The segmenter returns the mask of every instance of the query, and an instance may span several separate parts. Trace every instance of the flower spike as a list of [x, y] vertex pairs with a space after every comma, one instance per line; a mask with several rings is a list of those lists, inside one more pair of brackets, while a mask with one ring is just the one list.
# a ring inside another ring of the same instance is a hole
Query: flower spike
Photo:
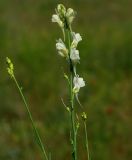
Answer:
[[13, 64], [9, 58], [7, 56], [6, 58], [6, 62], [8, 66], [7, 67], [8, 74], [9, 74], [12, 79], [14, 76], [14, 68]]

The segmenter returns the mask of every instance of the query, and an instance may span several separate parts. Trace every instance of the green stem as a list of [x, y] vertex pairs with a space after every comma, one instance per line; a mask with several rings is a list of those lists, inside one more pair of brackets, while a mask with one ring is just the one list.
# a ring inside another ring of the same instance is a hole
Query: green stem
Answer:
[[64, 43], [65, 41], [65, 29], [62, 28], [63, 37]]
[[86, 144], [87, 156], [88, 160], [90, 160], [89, 150], [88, 137], [87, 132], [87, 128], [86, 121], [84, 121], [85, 134], [85, 140]]
[[71, 121], [72, 133], [73, 147], [73, 159], [76, 160], [77, 160], [76, 145], [76, 135], [75, 122], [75, 118], [74, 103], [74, 99], [73, 90], [72, 92], [73, 88], [72, 85], [73, 81], [72, 83], [73, 79], [72, 77], [73, 77], [71, 72]]
[[77, 160], [77, 147], [76, 138], [76, 134], [75, 119], [75, 113], [74, 104], [74, 100], [73, 85], [73, 72], [74, 74], [73, 70], [73, 66], [72, 62], [70, 58], [70, 44], [71, 46], [70, 42], [71, 44], [70, 39], [71, 39], [70, 35], [70, 31], [68, 29], [67, 33], [68, 31], [68, 41], [69, 57], [70, 73], [70, 104], [71, 102], [70, 112], [71, 128], [72, 144], [73, 142], [72, 147], [73, 145], [73, 150], [72, 154], [73, 160]]
[[42, 152], [43, 158], [46, 160], [48, 160], [48, 156], [47, 155], [43, 144], [38, 131], [33, 120], [32, 114], [31, 113], [29, 109], [29, 107], [23, 94], [19, 84], [18, 83], [14, 75], [13, 78], [18, 89], [22, 99], [25, 105], [25, 107], [27, 111], [29, 117], [32, 124], [33, 129], [38, 141], [40, 148]]

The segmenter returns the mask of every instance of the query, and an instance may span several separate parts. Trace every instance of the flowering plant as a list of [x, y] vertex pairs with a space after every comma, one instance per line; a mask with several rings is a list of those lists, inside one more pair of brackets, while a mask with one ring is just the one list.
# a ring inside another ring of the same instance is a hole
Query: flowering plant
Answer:
[[[60, 38], [56, 43], [56, 48], [58, 53], [61, 57], [65, 58], [68, 63], [69, 71], [69, 76], [65, 74], [64, 73], [64, 77], [67, 79], [70, 92], [70, 107], [67, 107], [62, 99], [62, 101], [64, 105], [70, 114], [70, 134], [70, 138], [72, 149], [72, 153], [71, 155], [73, 160], [78, 160], [77, 155], [78, 150], [77, 149], [77, 134], [79, 126], [79, 122], [77, 118], [74, 116], [76, 115], [74, 102], [77, 100], [77, 102], [81, 105], [78, 98], [78, 94], [81, 88], [85, 86], [85, 82], [82, 77], [79, 76], [76, 71], [77, 65], [80, 61], [80, 59], [79, 50], [77, 49], [78, 45], [78, 43], [83, 40], [82, 39], [81, 35], [72, 31], [72, 27], [71, 26], [74, 19], [76, 15], [76, 12], [71, 8], [66, 9], [64, 5], [60, 4], [59, 4], [55, 10], [57, 14], [53, 14], [52, 18], [52, 22], [56, 22], [62, 30], [63, 34], [63, 40]], [[48, 155], [45, 148], [44, 144], [43, 144], [39, 133], [34, 122], [33, 118], [28, 105], [25, 97], [24, 96], [22, 89], [19, 84], [15, 76], [14, 70], [14, 66], [11, 60], [7, 57], [6, 59], [7, 65], [7, 70], [9, 75], [14, 81], [16, 85], [22, 99], [24, 103], [25, 107], [26, 110], [32, 125], [38, 143], [41, 150], [43, 160], [51, 160], [51, 154]], [[81, 116], [84, 123], [85, 133], [85, 141], [87, 153], [87, 156], [88, 160], [90, 160], [89, 155], [88, 140], [86, 124], [87, 116], [85, 112], [83, 112]]]
[[[72, 147], [72, 156], [73, 160], [77, 160], [77, 132], [79, 127], [79, 123], [75, 116], [76, 115], [75, 110], [75, 106], [74, 104], [75, 98], [80, 105], [81, 105], [78, 98], [78, 94], [81, 88], [85, 86], [85, 82], [82, 77], [79, 76], [76, 71], [77, 65], [80, 61], [80, 59], [79, 50], [77, 49], [78, 45], [79, 42], [82, 41], [82, 38], [80, 34], [72, 31], [72, 23], [76, 15], [76, 12], [71, 8], [66, 9], [64, 5], [63, 4], [59, 4], [55, 10], [56, 14], [53, 14], [52, 17], [52, 22], [56, 22], [61, 28], [63, 33], [63, 40], [64, 38], [63, 42], [62, 39], [57, 40], [56, 47], [57, 50], [59, 55], [67, 60], [68, 63], [70, 76], [67, 76], [65, 73], [64, 77], [68, 80], [68, 82], [70, 93], [70, 107], [67, 107], [63, 101], [64, 106], [66, 107], [70, 114], [71, 128], [70, 130], [71, 136], [70, 138]], [[85, 129], [86, 143], [87, 154], [88, 160], [89, 160], [89, 156], [88, 141], [87, 133], [86, 122], [87, 116], [85, 112], [82, 113], [82, 118], [84, 122]]]

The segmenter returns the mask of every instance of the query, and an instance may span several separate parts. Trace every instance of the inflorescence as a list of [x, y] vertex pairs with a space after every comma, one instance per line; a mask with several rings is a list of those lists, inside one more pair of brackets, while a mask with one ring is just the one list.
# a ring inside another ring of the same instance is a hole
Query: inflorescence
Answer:
[[67, 58], [65, 59], [72, 63], [72, 65], [74, 73], [73, 84], [74, 84], [73, 91], [76, 95], [79, 92], [80, 88], [85, 86], [85, 82], [82, 77], [78, 77], [80, 76], [76, 73], [76, 65], [80, 62], [80, 58], [79, 51], [77, 48], [79, 42], [82, 41], [82, 38], [80, 34], [72, 31], [71, 25], [75, 17], [76, 13], [72, 8], [68, 8], [67, 10], [63, 4], [59, 4], [55, 10], [56, 12], [56, 14], [53, 14], [52, 17], [52, 22], [55, 22], [60, 26], [63, 31], [64, 35], [67, 30], [70, 32], [70, 38], [71, 40], [69, 48], [67, 46], [65, 43], [65, 35], [64, 37], [64, 41], [60, 38], [61, 39], [57, 40], [56, 47], [57, 50], [59, 55], [62, 57]]

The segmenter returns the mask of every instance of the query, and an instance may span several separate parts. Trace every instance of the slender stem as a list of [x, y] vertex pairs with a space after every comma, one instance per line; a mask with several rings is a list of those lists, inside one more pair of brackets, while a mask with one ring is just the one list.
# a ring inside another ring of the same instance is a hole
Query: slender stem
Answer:
[[62, 28], [63, 38], [65, 43], [65, 29]]
[[88, 160], [90, 160], [89, 150], [88, 137], [87, 132], [87, 128], [86, 121], [84, 121], [85, 134], [85, 140], [86, 144], [87, 156]]
[[76, 135], [75, 122], [75, 117], [74, 104], [74, 100], [72, 88], [72, 84], [73, 78], [72, 77], [73, 77], [71, 73], [71, 121], [72, 132], [73, 146], [73, 159], [76, 160], [77, 159], [76, 148]]
[[41, 151], [42, 151], [43, 159], [48, 160], [48, 156], [47, 155], [43, 144], [38, 131], [33, 120], [32, 114], [31, 113], [29, 109], [29, 107], [23, 94], [19, 84], [18, 83], [14, 75], [13, 78], [18, 89], [22, 99], [25, 105], [25, 107], [27, 111], [29, 117], [32, 124], [33, 129], [38, 141]]
[[70, 39], [71, 39], [70, 35], [70, 31], [68, 29], [67, 33], [68, 31], [68, 42], [69, 56], [70, 72], [70, 104], [71, 102], [70, 112], [71, 126], [71, 130], [72, 142], [73, 150], [72, 154], [73, 160], [77, 160], [77, 147], [76, 138], [76, 134], [75, 119], [75, 113], [74, 104], [74, 100], [73, 85], [73, 72], [74, 74], [73, 69], [73, 65], [70, 58]]

